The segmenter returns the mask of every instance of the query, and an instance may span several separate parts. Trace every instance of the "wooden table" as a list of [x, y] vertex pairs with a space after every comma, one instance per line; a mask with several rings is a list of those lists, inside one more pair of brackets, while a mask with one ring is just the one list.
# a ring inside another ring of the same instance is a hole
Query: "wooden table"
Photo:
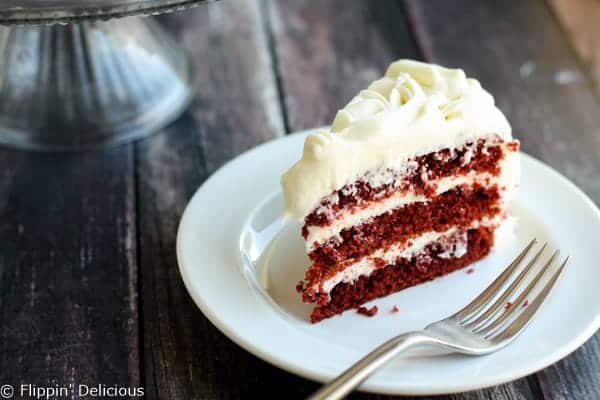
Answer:
[[[280, 396], [283, 387], [290, 398], [300, 398], [314, 390], [318, 385], [272, 367], [235, 345], [209, 323], [187, 295], [178, 273], [175, 255], [176, 228], [187, 201], [202, 182], [225, 162], [257, 144], [297, 130], [327, 123], [357, 90], [382, 74], [388, 63], [403, 56], [463, 67], [495, 95], [500, 108], [506, 113], [525, 152], [540, 158], [573, 180], [596, 201], [600, 201], [600, 105], [588, 75], [549, 5], [539, 0], [524, 1], [264, 0], [226, 0], [159, 18], [191, 53], [195, 69], [193, 105], [178, 121], [149, 139], [107, 150], [72, 154], [46, 154], [0, 149], [0, 384], [32, 383], [40, 386], [66, 383], [144, 385], [147, 399], [231, 399]], [[532, 376], [494, 388], [440, 398], [459, 399], [600, 399], [600, 339], [598, 335], [564, 360]], [[385, 398], [356, 393], [351, 398]]]

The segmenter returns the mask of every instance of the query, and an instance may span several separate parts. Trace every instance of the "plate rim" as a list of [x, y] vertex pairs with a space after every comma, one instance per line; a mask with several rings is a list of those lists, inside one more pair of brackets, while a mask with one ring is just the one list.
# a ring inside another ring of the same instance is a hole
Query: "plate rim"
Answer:
[[[315, 128], [298, 131], [262, 143], [247, 150], [228, 161], [210, 175], [194, 193], [188, 202], [183, 212], [177, 229], [176, 248], [178, 269], [187, 292], [204, 316], [223, 334], [243, 349], [275, 367], [312, 381], [322, 383], [329, 381], [333, 376], [323, 376], [327, 373], [316, 372], [309, 368], [294, 364], [277, 355], [263, 349], [229, 327], [193, 288], [190, 276], [184, 266], [181, 239], [185, 224], [191, 223], [187, 215], [191, 213], [191, 205], [211, 180], [218, 179], [219, 174], [233, 166], [241, 157], [249, 156], [278, 141], [288, 139], [293, 136], [302, 136], [324, 128], [315, 126]], [[467, 381], [446, 390], [429, 389], [425, 390], [414, 390], [414, 388], [393, 387], [393, 388], [370, 384], [368, 380], [356, 389], [363, 392], [393, 395], [399, 395], [418, 396], [451, 394], [487, 388], [507, 383], [527, 376], [542, 370], [565, 358], [586, 343], [600, 328], [600, 311], [586, 328], [573, 337], [551, 357], [541, 357], [539, 362], [531, 367], [503, 379], [479, 379], [474, 385]], [[520, 150], [520, 157], [524, 159], [549, 173], [564, 184], [593, 211], [600, 222], [600, 210], [590, 197], [572, 181], [547, 164]]]

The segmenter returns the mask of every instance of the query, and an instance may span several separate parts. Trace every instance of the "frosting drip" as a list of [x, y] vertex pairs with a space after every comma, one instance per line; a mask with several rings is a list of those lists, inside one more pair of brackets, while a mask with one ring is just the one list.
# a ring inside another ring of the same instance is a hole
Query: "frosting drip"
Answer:
[[481, 137], [497, 135], [506, 140], [511, 140], [511, 128], [501, 111], [495, 106], [493, 97], [483, 89], [477, 80], [467, 77], [462, 69], [449, 69], [436, 65], [409, 60], [399, 60], [390, 65], [384, 77], [373, 82], [367, 89], [363, 90], [342, 109], [337, 114], [330, 129], [324, 129], [307, 137], [304, 146], [302, 158], [283, 175], [282, 184], [285, 201], [285, 215], [303, 219], [318, 204], [321, 198], [354, 181], [368, 171], [381, 168], [388, 168], [401, 171], [409, 167], [407, 162], [410, 158], [446, 148], [454, 148]]

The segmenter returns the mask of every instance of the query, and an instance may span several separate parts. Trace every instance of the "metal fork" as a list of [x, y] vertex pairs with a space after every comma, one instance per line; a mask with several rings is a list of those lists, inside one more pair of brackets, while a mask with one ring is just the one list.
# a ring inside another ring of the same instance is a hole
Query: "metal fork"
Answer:
[[[549, 279], [542, 279], [559, 254], [557, 249], [536, 274], [534, 268], [548, 244], [543, 245], [514, 279], [508, 283], [536, 242], [534, 238], [512, 262], [484, 291], [465, 307], [449, 317], [430, 324], [421, 331], [412, 332], [399, 335], [387, 341], [345, 371], [339, 376], [312, 395], [308, 400], [340, 399], [359, 385], [376, 370], [400, 353], [413, 346], [432, 345], [467, 355], [484, 355], [497, 351], [511, 342], [529, 323], [551, 290], [569, 260], [568, 255], [558, 268], [551, 274]], [[508, 301], [526, 281], [530, 281], [512, 303]], [[542, 280], [546, 280], [545, 284], [541, 287]], [[528, 300], [529, 295], [535, 296]]]

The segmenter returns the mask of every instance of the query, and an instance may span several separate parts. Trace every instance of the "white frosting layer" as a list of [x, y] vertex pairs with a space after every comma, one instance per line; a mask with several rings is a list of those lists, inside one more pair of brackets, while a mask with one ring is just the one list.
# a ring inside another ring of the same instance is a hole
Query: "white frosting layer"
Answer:
[[507, 154], [501, 164], [501, 172], [498, 183], [500, 188], [505, 190], [502, 194], [503, 208], [506, 208], [509, 204], [517, 195], [520, 185], [520, 157], [518, 152], [511, 152]]
[[410, 168], [408, 160], [413, 157], [447, 148], [453, 149], [478, 138], [497, 135], [506, 140], [511, 140], [511, 129], [505, 117], [495, 105], [492, 96], [482, 88], [477, 80], [468, 78], [461, 69], [448, 69], [436, 65], [401, 59], [391, 64], [383, 78], [372, 83], [367, 89], [362, 91], [343, 109], [338, 112], [331, 128], [309, 136], [305, 141], [302, 159], [281, 177], [285, 202], [285, 214], [301, 219], [317, 206], [321, 198], [354, 181], [366, 172], [380, 168], [388, 168], [401, 171]]
[[[431, 231], [423, 234], [413, 239], [410, 247], [403, 244], [394, 245], [386, 250], [380, 249], [368, 256], [358, 260], [322, 283], [322, 285], [314, 285], [314, 291], [321, 293], [328, 293], [339, 283], [353, 282], [362, 276], [369, 276], [372, 272], [378, 268], [375, 259], [381, 258], [388, 264], [394, 263], [399, 258], [410, 258], [419, 254], [426, 246], [443, 238], [452, 236], [457, 233], [457, 227], [453, 227], [443, 232]], [[464, 240], [458, 240], [456, 246], [452, 248], [448, 248], [440, 257], [447, 258], [458, 258], [467, 253], [466, 232], [464, 232], [465, 237]], [[477, 221], [472, 224], [470, 228], [476, 228], [480, 226], [499, 226], [503, 220], [504, 216], [488, 220]]]

